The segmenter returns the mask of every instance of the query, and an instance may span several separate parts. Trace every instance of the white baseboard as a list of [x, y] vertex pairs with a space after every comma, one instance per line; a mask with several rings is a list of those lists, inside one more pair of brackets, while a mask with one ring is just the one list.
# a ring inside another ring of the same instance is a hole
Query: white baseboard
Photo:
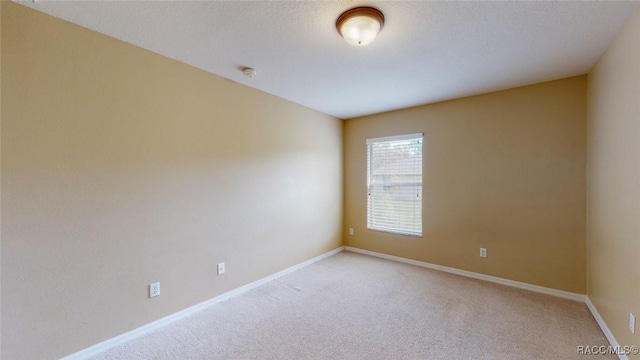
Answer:
[[454, 268], [429, 263], [371, 251], [347, 246], [345, 246], [345, 250], [395, 261], [409, 264], [440, 271], [467, 277], [486, 281], [540, 293], [580, 302], [585, 302], [585, 295], [554, 289], [544, 287], [507, 279], [492, 276]]
[[[589, 297], [585, 295], [585, 302], [588, 308], [593, 316], [612, 347], [616, 348], [620, 348], [619, 344], [600, 315], [595, 306], [591, 301]], [[621, 354], [617, 354], [619, 360], [628, 360], [627, 355]]]
[[220, 295], [201, 303], [185, 309], [133, 330], [92, 346], [63, 358], [60, 360], [78, 360], [90, 358], [110, 349], [147, 334], [166, 325], [196, 313], [221, 302], [244, 293], [259, 286], [331, 256], [343, 251], [345, 247], [340, 247], [296, 265], [290, 267], [271, 275], [235, 289]]
[[[290, 267], [271, 275], [220, 295], [204, 302], [185, 309], [143, 326], [100, 343], [65, 357], [60, 360], [83, 360], [97, 355], [112, 348], [147, 334], [166, 325], [191, 315], [226, 300], [244, 293], [259, 286], [336, 254], [344, 250], [436, 270], [522, 289], [585, 303], [612, 347], [619, 347], [618, 343], [588, 296], [544, 287], [506, 279], [459, 269], [429, 263], [371, 251], [347, 246], [343, 246], [296, 265]], [[618, 355], [619, 360], [628, 360], [627, 355]]]

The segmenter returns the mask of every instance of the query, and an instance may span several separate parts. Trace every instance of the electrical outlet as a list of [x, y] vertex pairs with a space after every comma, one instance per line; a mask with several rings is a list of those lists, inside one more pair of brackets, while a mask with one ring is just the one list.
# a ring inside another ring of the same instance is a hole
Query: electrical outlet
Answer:
[[487, 249], [485, 248], [480, 248], [480, 257], [485, 258], [487, 257]]
[[632, 334], [635, 334], [635, 325], [636, 319], [633, 313], [630, 313], [629, 316], [629, 329]]
[[354, 235], [354, 229], [352, 228], [349, 229], [349, 234], [352, 235]]
[[225, 272], [225, 263], [223, 262], [224, 263], [219, 263], [217, 266], [217, 274], [219, 275], [223, 275]]
[[152, 298], [160, 295], [160, 283], [158, 282], [154, 283], [149, 285], [149, 298]]

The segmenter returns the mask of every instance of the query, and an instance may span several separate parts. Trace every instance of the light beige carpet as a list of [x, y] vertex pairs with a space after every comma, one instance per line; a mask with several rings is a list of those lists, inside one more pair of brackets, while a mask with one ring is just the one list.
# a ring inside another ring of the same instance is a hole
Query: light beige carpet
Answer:
[[[418, 267], [348, 252], [342, 252], [203, 311], [193, 316], [168, 325], [155, 332], [101, 354], [96, 359], [507, 359], [584, 359], [590, 357], [577, 354], [577, 346], [609, 345], [606, 339], [584, 304]], [[599, 355], [597, 359], [616, 359]]]

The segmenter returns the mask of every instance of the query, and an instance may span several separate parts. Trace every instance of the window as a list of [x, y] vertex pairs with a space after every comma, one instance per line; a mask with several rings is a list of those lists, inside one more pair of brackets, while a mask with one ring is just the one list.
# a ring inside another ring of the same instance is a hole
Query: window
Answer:
[[368, 229], [422, 237], [422, 154], [423, 134], [411, 134], [390, 137], [367, 139], [367, 187], [368, 191], [367, 204], [367, 225]]

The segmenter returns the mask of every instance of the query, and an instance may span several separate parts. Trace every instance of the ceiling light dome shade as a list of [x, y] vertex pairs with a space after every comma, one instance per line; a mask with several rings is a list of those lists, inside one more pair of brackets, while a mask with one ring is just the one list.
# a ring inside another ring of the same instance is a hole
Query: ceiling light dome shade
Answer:
[[359, 7], [348, 10], [339, 16], [336, 22], [336, 28], [348, 44], [355, 46], [363, 46], [372, 42], [380, 31], [384, 23], [384, 15], [377, 9], [369, 7]]

